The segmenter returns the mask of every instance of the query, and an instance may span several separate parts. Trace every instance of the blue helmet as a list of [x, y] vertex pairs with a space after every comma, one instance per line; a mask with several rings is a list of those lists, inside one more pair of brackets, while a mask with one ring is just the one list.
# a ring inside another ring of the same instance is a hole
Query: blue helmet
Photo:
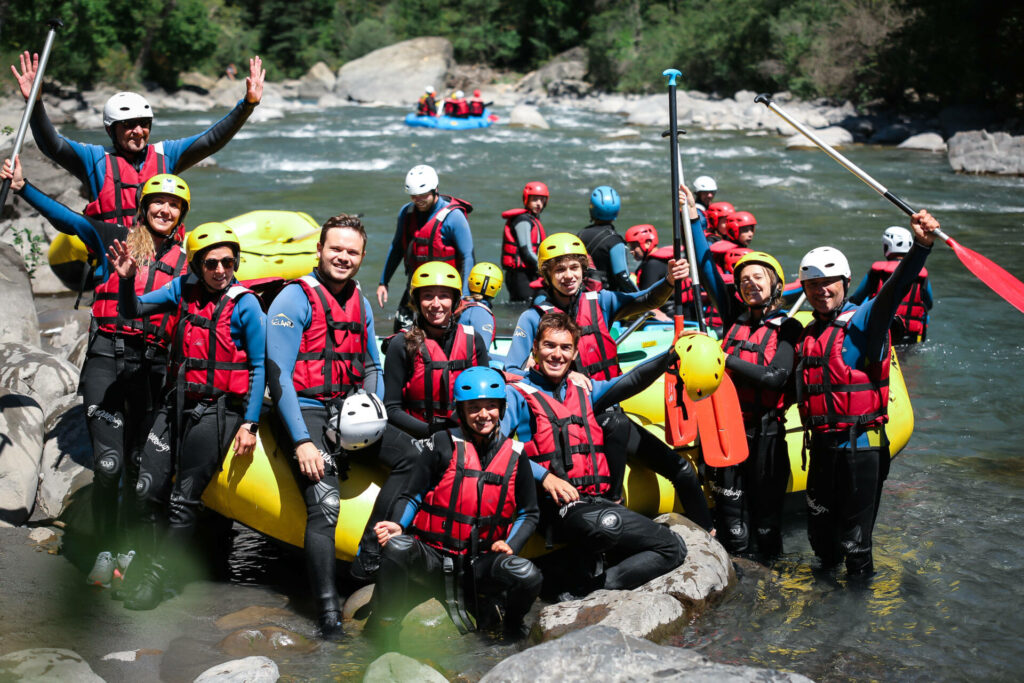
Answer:
[[620, 210], [621, 202], [619, 195], [613, 187], [605, 185], [595, 188], [591, 194], [590, 205], [590, 215], [593, 220], [601, 220], [612, 221], [616, 219]]
[[478, 399], [498, 399], [504, 401], [506, 397], [505, 392], [505, 381], [501, 373], [489, 367], [475, 366], [467, 369], [459, 374], [455, 382], [454, 393], [454, 399], [456, 403]]

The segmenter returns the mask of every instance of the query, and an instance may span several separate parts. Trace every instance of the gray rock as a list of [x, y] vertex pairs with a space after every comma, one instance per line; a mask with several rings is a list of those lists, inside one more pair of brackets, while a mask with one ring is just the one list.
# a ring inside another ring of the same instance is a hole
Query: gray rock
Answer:
[[903, 123], [895, 123], [884, 127], [879, 130], [870, 138], [869, 142], [873, 144], [888, 145], [895, 145], [900, 143], [909, 138], [912, 132], [909, 126]]
[[1013, 136], [1004, 132], [990, 133], [984, 130], [958, 133], [948, 140], [949, 151], [948, 156], [950, 164], [954, 171], [970, 173], [987, 173], [1003, 175], [1024, 175], [1024, 136]]
[[51, 683], [104, 683], [102, 678], [95, 674], [89, 665], [74, 651], [56, 648], [34, 648], [13, 652], [0, 657], [0, 681], [27, 681]]
[[347, 63], [339, 69], [335, 86], [335, 94], [360, 102], [376, 102], [396, 106], [412, 106], [427, 85], [444, 83], [446, 76], [453, 64], [453, 47], [447, 39], [438, 37], [422, 37], [401, 42], [372, 52], [360, 58]]
[[[853, 135], [847, 130], [838, 126], [831, 126], [812, 131], [816, 136], [826, 144], [833, 147], [840, 147], [853, 143]], [[813, 143], [802, 134], [799, 133], [790, 137], [786, 141], [786, 149], [803, 148], [812, 148], [816, 147]]]
[[549, 125], [537, 108], [531, 105], [525, 104], [519, 104], [512, 109], [509, 115], [509, 125], [543, 129], [549, 129]]
[[[81, 344], [83, 337], [87, 337], [91, 319], [91, 313], [89, 307], [82, 306], [76, 310], [72, 309], [56, 308], [41, 312], [38, 317], [40, 329], [41, 348], [64, 358], [68, 358], [72, 351]], [[81, 363], [71, 363], [77, 367], [81, 367]]]
[[640, 137], [640, 134], [637, 130], [628, 128], [622, 128], [606, 134], [602, 137], [608, 139], [614, 139], [633, 138]]
[[298, 97], [306, 99], [316, 99], [333, 91], [337, 78], [334, 73], [322, 60], [313, 65], [310, 69], [297, 83], [296, 92]]
[[46, 418], [43, 451], [39, 469], [39, 482], [36, 493], [36, 506], [33, 515], [34, 521], [59, 519], [76, 493], [93, 481], [93, 449], [85, 418], [85, 410], [80, 396], [70, 395], [63, 398], [57, 408]]
[[39, 478], [40, 462], [43, 450], [43, 410], [35, 399], [0, 386], [0, 522], [16, 525], [22, 524], [29, 518], [35, 501]]
[[542, 640], [551, 640], [590, 625], [610, 626], [635, 637], [657, 640], [685, 621], [688, 615], [682, 604], [671, 596], [654, 592], [598, 590], [582, 599], [563, 602], [548, 606], [541, 610], [538, 624]]
[[17, 343], [37, 345], [40, 339], [38, 321], [33, 300], [30, 281], [22, 258], [12, 245], [0, 243], [0, 297], [4, 302], [4, 313], [0, 317], [0, 344]]
[[911, 136], [897, 146], [901, 149], [906, 149], [936, 152], [945, 152], [947, 149], [947, 145], [940, 134], [933, 132], [928, 132]]
[[211, 76], [194, 71], [179, 73], [179, 82], [183, 85], [202, 90], [208, 92], [214, 88], [218, 80]]
[[584, 79], [587, 72], [587, 50], [583, 47], [575, 47], [556, 56], [540, 68], [525, 75], [515, 86], [515, 91], [522, 93], [545, 93], [551, 96], [559, 96], [559, 90], [563, 90], [566, 86], [554, 85], [558, 83], [571, 82], [584, 85], [573, 86], [581, 91], [580, 96], [590, 91], [590, 85], [585, 83]]
[[684, 539], [687, 547], [686, 561], [678, 568], [641, 586], [637, 591], [670, 595], [684, 605], [691, 619], [701, 612], [712, 602], [720, 598], [726, 589], [735, 582], [736, 577], [728, 552], [704, 530], [682, 515], [671, 513], [658, 517], [655, 521], [667, 525]]
[[447, 679], [440, 673], [428, 666], [412, 658], [395, 652], [391, 652], [383, 655], [372, 662], [367, 669], [363, 681], [365, 683], [403, 683], [407, 681], [416, 681], [426, 683], [446, 683]]
[[56, 357], [35, 346], [19, 343], [0, 344], [0, 385], [36, 397], [46, 413], [64, 396], [76, 392], [80, 370], [67, 361]]
[[715, 683], [725, 682], [776, 681], [804, 682], [811, 680], [801, 675], [753, 667], [718, 664], [691, 650], [657, 645], [646, 640], [630, 636], [606, 626], [591, 626], [553, 641], [536, 646], [505, 659], [480, 679], [480, 683], [556, 683], [601, 681], [610, 683], [652, 681]]
[[572, 79], [567, 78], [551, 81], [547, 87], [547, 94], [551, 97], [556, 97], [576, 99], [582, 98], [591, 91], [592, 87], [589, 83], [580, 79]]
[[250, 656], [244, 658], [230, 661], [211, 667], [194, 679], [194, 683], [274, 683], [281, 677], [276, 663], [272, 659], [262, 656]]

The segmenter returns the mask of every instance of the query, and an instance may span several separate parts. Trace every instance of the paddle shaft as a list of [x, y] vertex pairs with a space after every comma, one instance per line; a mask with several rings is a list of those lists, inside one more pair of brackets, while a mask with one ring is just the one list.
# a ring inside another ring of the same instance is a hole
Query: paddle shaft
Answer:
[[[686, 247], [686, 251], [690, 265], [691, 277], [694, 305], [697, 315], [700, 331], [706, 333], [707, 327], [701, 303], [701, 291], [699, 267], [694, 258], [695, 250], [691, 221], [689, 217], [689, 205], [683, 207], [682, 216], [685, 227], [684, 235]], [[681, 155], [677, 144], [676, 155], [676, 163], [679, 169], [679, 176], [680, 184], [685, 183], [682, 168]]]
[[614, 342], [617, 347], [628, 337], [639, 328], [649, 318], [653, 315], [653, 311], [646, 311], [623, 332]]
[[802, 292], [801, 294], [791, 307], [787, 313], [787, 317], [793, 317], [796, 313], [803, 305], [806, 301], [806, 293]]
[[[676, 261], [680, 260], [682, 247], [681, 226], [678, 193], [680, 168], [676, 162], [678, 151], [678, 136], [676, 90], [676, 79], [682, 74], [678, 70], [668, 69], [662, 73], [669, 78], [668, 86], [670, 126], [669, 132], [671, 156], [671, 178], [673, 233], [673, 256]], [[673, 309], [678, 328], [683, 315], [682, 294], [682, 282], [677, 280], [674, 287], [673, 300]], [[677, 334], [682, 330], [676, 329]]]
[[[57, 29], [63, 27], [61, 19], [51, 19], [48, 23], [50, 29], [47, 36], [32, 85], [29, 97], [19, 127], [11, 154], [12, 164], [16, 156], [20, 153], [37, 97], [43, 81], [43, 76], [56, 35]], [[11, 183], [11, 179], [5, 179], [0, 187], [0, 214], [5, 206]], [[0, 231], [0, 235], [4, 234], [12, 225], [8, 224]]]

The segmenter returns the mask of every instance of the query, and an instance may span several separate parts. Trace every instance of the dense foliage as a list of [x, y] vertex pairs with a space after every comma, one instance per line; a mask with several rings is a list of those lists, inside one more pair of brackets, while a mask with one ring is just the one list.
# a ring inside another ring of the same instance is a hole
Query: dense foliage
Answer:
[[1020, 111], [1024, 97], [1024, 71], [1016, 67], [1024, 44], [1024, 4], [989, 0], [549, 0], [148, 0], [0, 0], [0, 56], [10, 59], [19, 49], [38, 49], [45, 33], [44, 18], [60, 15], [66, 22], [51, 69], [53, 76], [85, 87], [99, 81], [127, 84], [144, 79], [173, 86], [179, 72], [197, 69], [217, 74], [229, 63], [244, 64], [245, 57], [256, 52], [265, 57], [272, 78], [298, 76], [320, 59], [334, 67], [397, 40], [436, 34], [452, 40], [457, 60], [519, 71], [531, 70], [565, 49], [584, 44], [590, 56], [590, 79], [605, 90], [646, 91], [660, 87], [659, 71], [670, 65], [682, 69], [686, 87], [727, 94], [739, 89], [792, 91], [798, 94], [901, 104], [908, 101], [982, 103]]

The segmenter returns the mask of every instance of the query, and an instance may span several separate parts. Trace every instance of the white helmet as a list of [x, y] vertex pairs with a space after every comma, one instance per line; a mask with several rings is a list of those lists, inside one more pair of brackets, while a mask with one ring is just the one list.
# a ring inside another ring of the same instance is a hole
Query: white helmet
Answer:
[[799, 271], [799, 280], [804, 281], [814, 279], [841, 276], [847, 280], [852, 276], [847, 259], [839, 250], [829, 246], [814, 248], [806, 254], [800, 262]]
[[406, 194], [411, 196], [423, 194], [437, 189], [439, 182], [438, 176], [435, 170], [429, 165], [417, 165], [410, 170], [406, 175], [404, 189]]
[[435, 92], [433, 86], [429, 85], [425, 87], [425, 93], [433, 95]]
[[454, 95], [455, 99], [462, 99], [466, 96], [465, 95], [464, 91], [460, 90], [457, 90]]
[[694, 190], [697, 192], [717, 192], [718, 189], [715, 180], [711, 177], [706, 175], [697, 177], [694, 182]]
[[150, 105], [144, 97], [134, 92], [119, 92], [108, 99], [104, 107], [103, 116], [104, 127], [109, 127], [115, 122], [141, 118], [153, 119], [153, 113]]
[[884, 232], [882, 237], [883, 251], [885, 257], [892, 255], [906, 254], [910, 249], [913, 242], [913, 234], [906, 228], [899, 226], [890, 226]]
[[345, 450], [350, 451], [360, 450], [377, 442], [383, 436], [387, 423], [386, 409], [381, 401], [376, 395], [361, 389], [345, 399], [339, 410], [328, 423], [327, 434], [328, 439]]

